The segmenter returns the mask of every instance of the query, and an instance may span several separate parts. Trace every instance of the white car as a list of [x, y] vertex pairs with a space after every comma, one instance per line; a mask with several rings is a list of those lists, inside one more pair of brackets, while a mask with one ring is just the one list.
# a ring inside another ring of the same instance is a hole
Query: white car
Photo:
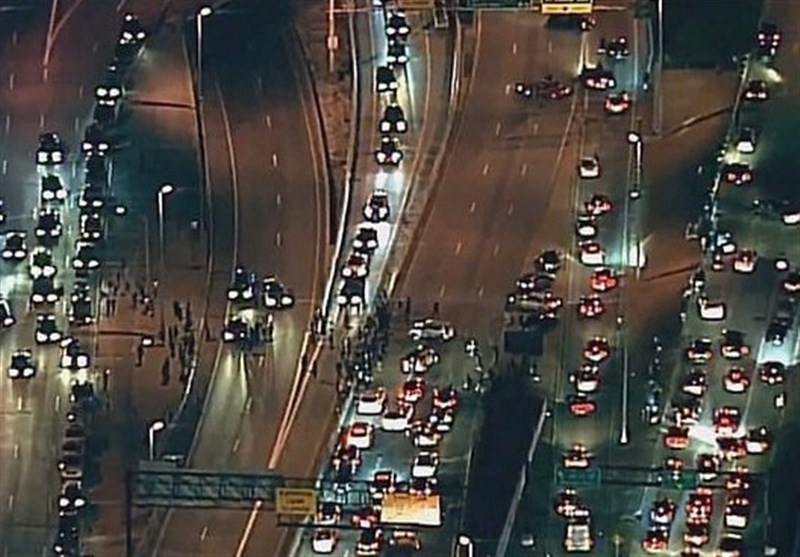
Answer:
[[327, 528], [319, 528], [314, 531], [311, 542], [313, 552], [319, 554], [330, 554], [334, 552], [338, 543], [338, 535], [335, 530]]
[[580, 250], [580, 261], [583, 265], [590, 266], [604, 266], [606, 253], [604, 248], [598, 243], [594, 241], [590, 241], [581, 245]]
[[750, 127], [746, 127], [741, 130], [736, 143], [736, 150], [742, 154], [751, 154], [755, 152], [756, 146], [756, 137], [755, 130]]
[[70, 338], [62, 343], [62, 351], [59, 364], [61, 369], [73, 371], [88, 369], [90, 366], [90, 361], [88, 353], [82, 347], [79, 342], [75, 339]]
[[437, 351], [431, 347], [419, 346], [414, 350], [406, 354], [401, 360], [401, 371], [406, 374], [415, 373], [420, 374], [425, 373], [434, 365], [440, 362], [440, 357]]
[[751, 250], [742, 250], [734, 256], [733, 266], [733, 270], [738, 273], [749, 274], [754, 272], [757, 260], [757, 255], [755, 251]]
[[576, 444], [568, 451], [563, 456], [562, 460], [564, 468], [569, 468], [586, 469], [591, 465], [594, 455], [590, 452], [586, 446], [580, 444]]
[[579, 163], [579, 175], [581, 179], [598, 179], [601, 173], [601, 168], [599, 158], [597, 155], [586, 157], [582, 157]]
[[749, 389], [751, 381], [743, 368], [739, 367], [733, 367], [728, 370], [723, 379], [724, 388], [727, 392], [735, 394], [743, 394]]
[[57, 269], [53, 261], [53, 255], [52, 251], [42, 246], [37, 246], [31, 253], [30, 257], [29, 272], [31, 278], [34, 279], [41, 277], [50, 278], [56, 275]]
[[10, 365], [8, 369], [8, 376], [12, 379], [29, 379], [35, 376], [36, 372], [36, 365], [34, 361], [32, 352], [29, 350], [18, 350], [12, 354]]
[[36, 316], [35, 340], [37, 344], [49, 344], [61, 342], [63, 336], [62, 332], [58, 328], [55, 315], [49, 314], [40, 314]]
[[353, 251], [346, 260], [341, 270], [341, 274], [342, 278], [364, 278], [368, 276], [369, 272], [369, 257], [364, 253]]
[[451, 324], [432, 318], [425, 318], [427, 319], [416, 320], [412, 325], [408, 333], [409, 337], [416, 341], [425, 340], [439, 340], [445, 342], [455, 338], [455, 329]]
[[575, 228], [577, 236], [581, 239], [586, 240], [593, 238], [597, 235], [598, 231], [595, 217], [587, 214], [582, 214], [577, 217]]
[[574, 376], [575, 389], [580, 393], [592, 393], [596, 392], [599, 386], [599, 366], [587, 363], [582, 365], [578, 371]]
[[402, 407], [394, 409], [388, 409], [383, 415], [381, 419], [381, 429], [388, 432], [405, 432], [410, 426], [411, 420], [413, 416], [413, 406], [407, 405]]
[[285, 309], [293, 307], [295, 300], [294, 295], [290, 289], [286, 287], [283, 283], [274, 276], [267, 276], [262, 282], [262, 287], [265, 306], [270, 309]]
[[726, 315], [726, 303], [717, 301], [713, 302], [708, 300], [705, 296], [700, 296], [697, 301], [699, 315], [701, 319], [709, 321], [720, 321], [725, 319]]
[[375, 155], [376, 162], [380, 165], [391, 166], [397, 166], [403, 160], [403, 153], [399, 146], [399, 139], [385, 135], [381, 137], [379, 148], [376, 150]]
[[376, 189], [371, 194], [363, 208], [363, 215], [366, 220], [373, 223], [378, 223], [387, 221], [390, 216], [390, 211], [389, 196], [387, 191], [383, 189]]
[[80, 271], [93, 270], [99, 268], [100, 264], [100, 261], [96, 251], [95, 245], [91, 243], [83, 241], [78, 241], [75, 245], [75, 253], [72, 259], [72, 266], [75, 270]]
[[371, 424], [364, 422], [355, 422], [346, 430], [347, 440], [348, 444], [356, 447], [361, 450], [368, 450], [373, 446], [374, 440], [374, 429]]
[[376, 229], [370, 226], [360, 226], [357, 230], [356, 234], [353, 240], [353, 248], [361, 252], [373, 253], [379, 246], [378, 233]]
[[356, 413], [360, 415], [379, 415], [384, 412], [386, 405], [386, 391], [382, 388], [379, 389], [363, 392], [358, 396], [356, 404]]
[[50, 132], [39, 135], [39, 146], [36, 153], [36, 162], [40, 165], [57, 165], [63, 163], [65, 159], [65, 148], [58, 134], [53, 132]]
[[5, 233], [4, 240], [4, 246], [2, 252], [2, 257], [4, 260], [17, 261], [21, 261], [25, 259], [28, 253], [28, 250], [25, 233], [20, 231], [9, 231]]
[[411, 470], [411, 477], [416, 479], [417, 478], [426, 479], [435, 477], [438, 471], [439, 459], [438, 452], [432, 451], [420, 451], [415, 457], [412, 463]]

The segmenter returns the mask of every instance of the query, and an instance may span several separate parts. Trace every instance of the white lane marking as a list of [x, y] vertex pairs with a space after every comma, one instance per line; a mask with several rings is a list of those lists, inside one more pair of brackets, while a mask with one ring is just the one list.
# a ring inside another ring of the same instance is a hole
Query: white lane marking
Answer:
[[24, 406], [24, 402], [22, 397], [20, 395], [17, 400], [17, 411], [22, 411]]
[[495, 257], [498, 255], [500, 247], [500, 244], [498, 243], [496, 244], [495, 245], [493, 251], [493, 256]]
[[41, 113], [40, 115], [39, 122], [39, 126], [40, 130], [44, 129], [46, 121], [46, 118], [44, 113]]
[[439, 297], [442, 298], [444, 297], [445, 290], [446, 288], [444, 284], [442, 284], [439, 291]]
[[208, 535], [208, 532], [209, 530], [207, 526], [205, 526], [202, 530], [200, 534], [200, 540], [203, 541], [205, 540]]
[[80, 118], [76, 116], [74, 120], [74, 129], [76, 133], [79, 131], [80, 127]]
[[20, 454], [20, 445], [17, 443], [16, 442], [13, 448], [13, 457], [14, 459], [18, 459]]
[[252, 406], [253, 399], [248, 394], [247, 402], [246, 400], [245, 407], [245, 411], [248, 412], [251, 410]]
[[265, 123], [267, 127], [271, 129], [272, 127], [272, 123], [271, 116], [267, 115], [265, 117]]
[[9, 494], [8, 499], [8, 509], [11, 510], [13, 509], [14, 505], [14, 501], [15, 499], [13, 494]]
[[512, 203], [510, 203], [507, 209], [507, 216], [511, 216], [513, 214], [514, 210], [514, 204]]
[[238, 451], [240, 443], [240, 439], [241, 438], [237, 437], [233, 445], [232, 449], [232, 453], [236, 453]]
[[510, 84], [506, 84], [505, 90], [505, 94], [508, 95], [510, 94], [511, 90], [511, 86]]
[[523, 163], [521, 167], [520, 174], [522, 175], [526, 175], [528, 170], [528, 167], [526, 163]]
[[479, 288], [477, 294], [479, 298], [483, 298], [482, 297], [484, 293], [484, 287], [482, 286], [480, 287]]
[[279, 166], [278, 165], [278, 158], [277, 154], [273, 153], [272, 158], [272, 165], [275, 167]]
[[2, 162], [2, 175], [6, 175], [7, 173], [8, 165], [8, 161], [4, 159]]
[[497, 122], [495, 130], [495, 134], [496, 136], [500, 136], [502, 127], [501, 122]]
[[461, 251], [462, 247], [462, 243], [459, 241], [456, 246], [455, 249], [455, 255], [459, 255]]
[[85, 90], [84, 85], [79, 85], [78, 90], [78, 97], [79, 99], [83, 99], [85, 92]]
[[485, 163], [483, 168], [482, 173], [484, 176], [488, 175], [490, 166], [489, 167], [489, 163]]
[[12, 45], [16, 46], [18, 42], [18, 34], [15, 30], [12, 34]]
[[276, 196], [276, 205], [280, 207], [282, 204], [282, 197], [280, 193], [277, 193]]
[[281, 246], [282, 244], [282, 236], [280, 231], [279, 230], [276, 234], [276, 244], [277, 246]]
[[43, 76], [42, 74], [43, 82], [47, 82], [49, 78], [49, 70], [46, 66], [43, 70]]
[[9, 90], [14, 90], [15, 80], [15, 74], [12, 72], [9, 76], [8, 82], [8, 86]]
[[539, 132], [539, 123], [534, 123], [533, 132], [534, 135], [537, 135]]
[[11, 117], [10, 114], [6, 114], [5, 121], [4, 130], [5, 128], [5, 133], [8, 134], [10, 130], [11, 121]]
[[57, 413], [59, 411], [61, 404], [61, 397], [60, 395], [56, 395], [54, 402], [54, 409]]
[[517, 54], [518, 45], [515, 41], [512, 45], [512, 54]]
[[472, 214], [475, 212], [476, 208], [476, 203], [477, 202], [473, 201], [470, 206], [469, 212]]

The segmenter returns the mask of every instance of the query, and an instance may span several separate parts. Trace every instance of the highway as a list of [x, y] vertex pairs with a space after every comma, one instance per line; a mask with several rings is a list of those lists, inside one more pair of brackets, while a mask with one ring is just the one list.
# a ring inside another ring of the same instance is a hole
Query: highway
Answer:
[[[61, 166], [59, 174], [71, 194], [77, 194], [81, 170], [78, 153], [84, 125], [88, 119], [93, 101], [93, 89], [113, 55], [113, 46], [126, 3], [73, 2], [61, 4], [53, 14], [51, 40], [45, 41], [50, 14], [46, 6], [3, 10], [0, 114], [3, 124], [2, 197], [9, 216], [4, 228], [28, 231], [29, 246], [33, 245], [34, 209], [38, 203], [39, 179], [34, 161], [38, 135], [46, 131], [59, 131], [69, 149], [67, 163]], [[69, 377], [58, 372], [58, 348], [33, 347], [34, 314], [26, 311], [30, 287], [25, 263], [12, 268], [4, 261], [2, 267], [2, 293], [9, 298], [19, 322], [12, 330], [3, 332], [0, 359], [5, 370], [14, 349], [32, 347], [40, 373], [30, 384], [16, 384], [5, 378], [2, 382], [2, 431], [0, 449], [4, 463], [0, 491], [4, 502], [0, 516], [0, 535], [4, 555], [29, 555], [31, 551], [40, 552], [50, 544], [56, 515], [54, 502], [59, 488], [55, 467], [67, 406]], [[77, 232], [77, 209], [73, 196], [63, 214], [66, 236], [55, 251], [57, 268], [66, 293], [70, 292], [73, 280], [67, 266]], [[127, 9], [138, 10], [146, 25], [154, 23], [166, 2], [127, 2]], [[61, 330], [66, 330], [66, 305], [59, 304], [55, 311]], [[96, 353], [100, 348], [90, 330], [87, 343]], [[128, 184], [114, 183], [123, 190]], [[45, 44], [51, 45], [47, 56]]]
[[[293, 394], [292, 385], [312, 312], [319, 303], [327, 259], [323, 201], [321, 170], [306, 118], [313, 118], [313, 110], [297, 83], [293, 67], [275, 53], [289, 53], [280, 31], [280, 17], [266, 25], [265, 13], [254, 13], [242, 3], [238, 9], [225, 10], [211, 17], [205, 25], [206, 79], [204, 90], [206, 103], [214, 103], [219, 115], [207, 118], [207, 136], [218, 138], [219, 149], [209, 149], [211, 167], [229, 167], [238, 239], [234, 253], [235, 261], [262, 276], [274, 274], [295, 293], [296, 307], [274, 314], [274, 343], [249, 354], [224, 345], [217, 355], [209, 398], [191, 461], [193, 467], [204, 469], [262, 469], [275, 442], [282, 414]], [[159, 538], [158, 556], [232, 554], [236, 549], [246, 512], [175, 511], [170, 513]]]

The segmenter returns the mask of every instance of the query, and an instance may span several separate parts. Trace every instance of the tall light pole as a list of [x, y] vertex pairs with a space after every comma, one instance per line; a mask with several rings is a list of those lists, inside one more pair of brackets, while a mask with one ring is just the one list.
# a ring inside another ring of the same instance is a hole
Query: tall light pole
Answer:
[[158, 216], [159, 230], [159, 249], [160, 253], [159, 258], [159, 279], [163, 278], [164, 269], [165, 249], [164, 215], [165, 197], [174, 192], [175, 188], [173, 184], [169, 183], [162, 184], [157, 193]]
[[336, 11], [335, 0], [329, 0], [328, 5], [328, 27], [327, 40], [328, 62], [328, 69], [330, 73], [334, 73], [335, 69], [335, 53], [338, 48], [339, 41], [336, 32], [336, 22], [335, 17]]
[[149, 460], [151, 461], [155, 460], [155, 437], [156, 433], [161, 431], [166, 428], [166, 424], [164, 420], [156, 420], [149, 425], [148, 432], [148, 450]]
[[203, 19], [208, 16], [212, 15], [213, 11], [211, 7], [207, 6], [202, 6], [197, 12], [195, 16], [196, 26], [196, 38], [197, 42], [196, 47], [196, 74], [198, 101], [202, 102], [203, 94], [202, 66], [203, 54], [203, 42], [202, 38], [203, 32]]

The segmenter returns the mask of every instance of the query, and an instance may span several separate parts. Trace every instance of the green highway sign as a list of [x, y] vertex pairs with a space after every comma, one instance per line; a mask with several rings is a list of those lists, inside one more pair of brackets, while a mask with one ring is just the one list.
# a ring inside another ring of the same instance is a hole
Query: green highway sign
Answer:
[[696, 488], [698, 484], [698, 475], [696, 471], [684, 471], [680, 472], [668, 473], [661, 476], [661, 486], [667, 489], [684, 490], [690, 490]]
[[584, 486], [599, 486], [602, 480], [601, 469], [597, 468], [587, 468], [583, 469], [569, 468], [559, 468], [557, 471], [557, 480], [559, 485], [571, 487]]

